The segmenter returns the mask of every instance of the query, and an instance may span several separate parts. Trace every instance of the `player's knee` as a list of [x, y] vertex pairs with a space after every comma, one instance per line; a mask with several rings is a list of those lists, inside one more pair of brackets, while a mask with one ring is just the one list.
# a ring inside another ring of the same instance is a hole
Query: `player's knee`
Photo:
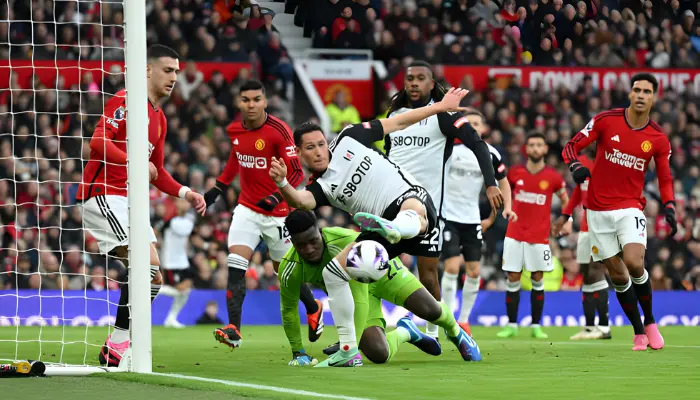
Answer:
[[461, 259], [458, 255], [457, 257], [451, 257], [445, 260], [444, 266], [445, 272], [453, 274], [458, 274], [461, 264]]
[[584, 279], [588, 278], [591, 283], [594, 283], [605, 279], [605, 266], [599, 263], [592, 263], [588, 264], [588, 268], [585, 275], [584, 274]]
[[538, 282], [542, 280], [543, 278], [543, 272], [541, 271], [536, 271], [531, 273], [531, 280], [534, 282]]
[[471, 278], [479, 278], [480, 276], [480, 264], [477, 262], [467, 262], [466, 265], [466, 275]]
[[511, 282], [516, 282], [520, 281], [521, 277], [521, 272], [508, 272], [507, 274], [508, 276], [508, 280]]
[[623, 253], [623, 261], [629, 272], [634, 276], [640, 276], [643, 274], [644, 266], [644, 254], [636, 251], [630, 251]]
[[359, 344], [359, 348], [370, 361], [376, 364], [382, 364], [387, 362], [390, 354], [389, 348], [383, 333], [381, 335], [377, 332], [372, 332], [374, 329], [379, 330], [379, 328], [368, 328], [363, 334]]
[[435, 300], [431, 294], [425, 288], [421, 288], [407, 297], [404, 303], [404, 307], [418, 317], [427, 321], [433, 321], [439, 318], [443, 312], [439, 302]]
[[[162, 285], [163, 281], [162, 280], [162, 275], [158, 269], [153, 270], [153, 269], [151, 270], [156, 272], [153, 275], [151, 283], [154, 285]], [[156, 267], [157, 268], [156, 266], [152, 266], [152, 268]]]

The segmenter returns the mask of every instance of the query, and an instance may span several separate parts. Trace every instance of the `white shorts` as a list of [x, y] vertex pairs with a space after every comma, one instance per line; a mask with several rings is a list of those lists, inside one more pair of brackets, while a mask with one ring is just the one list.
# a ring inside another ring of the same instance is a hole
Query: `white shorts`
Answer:
[[[129, 240], [128, 236], [129, 230], [128, 203], [128, 198], [124, 196], [110, 195], [94, 196], [83, 203], [83, 225], [97, 241], [100, 252], [106, 255], [115, 248], [129, 245]], [[156, 236], [152, 228], [150, 230], [150, 242], [153, 243], [157, 242]]]
[[530, 272], [538, 272], [536, 271], [548, 272], [553, 270], [553, 263], [551, 250], [549, 244], [532, 244], [515, 240], [506, 236], [504, 241], [503, 260], [503, 270], [509, 272], [522, 272], [523, 266]]
[[579, 232], [576, 253], [576, 259], [577, 263], [582, 264], [589, 264], [591, 259], [591, 250], [589, 232]]
[[646, 218], [642, 211], [636, 208], [605, 211], [597, 211], [587, 210], [587, 217], [592, 257], [594, 261], [601, 261], [612, 257], [618, 254], [628, 243], [637, 243], [642, 244], [646, 248], [647, 241], [646, 224]]
[[290, 236], [284, 224], [285, 217], [275, 217], [263, 215], [252, 210], [242, 205], [237, 205], [234, 210], [231, 224], [228, 236], [228, 246], [241, 245], [248, 247], [254, 250], [258, 245], [261, 239], [265, 241], [270, 253], [270, 258], [274, 261], [280, 261], [286, 253], [292, 246]]

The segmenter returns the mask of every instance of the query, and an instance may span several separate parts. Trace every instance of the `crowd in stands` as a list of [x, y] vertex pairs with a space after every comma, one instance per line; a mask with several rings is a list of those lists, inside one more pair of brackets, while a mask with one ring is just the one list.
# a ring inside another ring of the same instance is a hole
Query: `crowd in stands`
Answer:
[[[375, 2], [366, 0], [318, 0], [299, 3], [297, 10], [317, 45], [342, 47], [361, 36], [361, 47], [375, 49], [377, 58], [400, 68], [406, 57], [426, 59], [431, 62], [527, 63], [527, 51], [536, 65], [551, 65], [548, 60], [566, 59], [565, 65], [593, 64], [596, 59], [609, 60], [614, 56], [595, 56], [605, 47], [625, 62], [651, 66], [665, 58], [669, 67], [681, 66], [683, 49], [690, 60], [699, 60], [687, 37], [698, 34], [694, 14], [687, 1], [659, 0], [649, 8], [640, 1], [578, 1], [572, 18], [568, 2], [559, 0], [507, 1], [503, 5], [490, 1]], [[13, 74], [8, 86], [0, 90], [0, 288], [115, 288], [125, 272], [119, 263], [99, 255], [95, 241], [82, 230], [81, 206], [75, 202], [75, 194], [89, 150], [88, 143], [103, 106], [101, 93], [112, 94], [124, 87], [123, 71], [117, 67], [103, 82], [86, 73], [80, 85], [56, 91]], [[241, 118], [235, 102], [240, 83], [251, 76], [270, 77], [272, 89], [285, 85], [283, 68], [265, 67], [266, 48], [273, 49], [279, 38], [268, 20], [255, 5], [245, 9], [235, 2], [228, 9], [222, 1], [156, 0], [149, 9], [149, 38], [175, 47], [183, 57], [182, 69], [172, 98], [162, 107], [169, 121], [165, 163], [175, 179], [201, 193], [212, 187], [232, 148], [224, 129], [230, 121]], [[698, 201], [700, 197], [700, 97], [690, 91], [680, 94], [666, 90], [651, 115], [669, 135], [673, 148], [672, 162], [678, 206], [679, 232], [672, 238], [660, 212], [656, 179], [651, 167], [646, 188], [649, 241], [647, 263], [655, 289], [700, 290], [700, 225]], [[500, 151], [509, 166], [524, 162], [523, 146], [526, 133], [534, 130], [545, 133], [550, 150], [547, 161], [572, 182], [560, 156], [563, 145], [597, 112], [626, 105], [627, 88], [621, 85], [611, 90], [597, 90], [588, 78], [574, 92], [562, 87], [553, 92], [522, 87], [515, 79], [505, 90], [489, 84], [489, 90], [472, 91], [464, 103], [484, 111], [490, 129], [485, 139]], [[227, 233], [239, 188], [236, 184], [198, 221], [189, 244], [196, 288], [226, 288]], [[46, 30], [74, 41], [59, 48], [58, 57], [72, 59], [85, 56], [75, 40], [121, 46], [124, 33], [105, 24], [102, 33], [82, 31], [86, 26], [36, 23], [33, 31], [21, 24], [0, 23], [0, 38], [11, 37], [12, 46], [0, 43], [0, 57], [10, 55], [16, 60], [55, 54], [49, 45], [37, 48], [37, 35]], [[43, 12], [43, 21], [109, 21], [116, 26], [123, 19], [120, 10], [74, 9], [76, 2], [55, 2], [63, 8], [35, 8], [32, 15], [36, 22]], [[504, 289], [500, 258], [506, 223], [501, 217], [485, 237], [483, 265], [484, 288]], [[552, 241], [561, 274], [561, 290], [579, 290], [582, 281], [573, 253], [576, 236]], [[248, 289], [275, 290], [278, 283], [263, 244], [255, 251], [247, 277]], [[175, 200], [151, 188], [151, 222], [162, 244], [162, 224], [175, 214]], [[212, 59], [224, 61], [252, 61], [250, 69], [242, 68], [235, 79], [226, 79], [220, 72], [205, 80], [195, 61]], [[340, 93], [327, 108], [336, 121], [335, 130], [360, 118]], [[319, 212], [322, 225], [351, 226], [346, 214], [324, 207]], [[269, 112], [286, 121], [292, 121], [281, 95], [272, 90], [269, 96]], [[14, 15], [29, 15], [24, 2], [16, 1]], [[542, 50], [542, 35], [548, 36], [554, 50]], [[637, 54], [646, 46], [652, 56], [630, 57], [630, 52]], [[402, 257], [407, 267], [415, 266], [412, 257]], [[459, 86], [470, 89], [471, 82], [466, 77]], [[55, 41], [49, 32], [45, 38], [47, 45]], [[34, 48], [26, 34], [34, 32]], [[269, 56], [281, 64], [285, 57]], [[438, 69], [436, 79], [446, 85]], [[80, 2], [80, 7], [97, 4]], [[320, 8], [303, 9], [310, 4]]]

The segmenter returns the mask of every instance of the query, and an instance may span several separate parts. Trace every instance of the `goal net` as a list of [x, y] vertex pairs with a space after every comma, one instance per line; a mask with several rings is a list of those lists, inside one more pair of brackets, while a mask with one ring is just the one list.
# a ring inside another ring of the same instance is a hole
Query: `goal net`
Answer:
[[[92, 373], [119, 369], [99, 367], [98, 356], [115, 320], [120, 284], [134, 274], [112, 257], [100, 254], [97, 241], [84, 227], [84, 205], [75, 199], [90, 152], [90, 138], [102, 116], [104, 104], [120, 90], [130, 84], [124, 62], [144, 66], [132, 83], [145, 87], [145, 8], [143, 0], [0, 0], [0, 336], [0, 363], [24, 360], [40, 360], [47, 365], [47, 375]], [[129, 197], [137, 193], [147, 205], [148, 182], [133, 185], [138, 175], [129, 173]], [[138, 161], [132, 149], [135, 143], [127, 143], [130, 169], [147, 163], [147, 150], [141, 151]], [[130, 86], [126, 105], [139, 104], [134, 95], [142, 96], [141, 104], [146, 104], [145, 89], [133, 93]], [[148, 345], [142, 370], [150, 370], [150, 326], [147, 340], [139, 340], [139, 346]], [[124, 21], [135, 16], [144, 20], [132, 23], [134, 32], [126, 33]], [[140, 35], [142, 43], [131, 50], [133, 34]], [[134, 111], [134, 119], [146, 121], [146, 111]], [[136, 346], [134, 316], [132, 312], [132, 347]], [[107, 215], [104, 221], [106, 231], [114, 229]], [[145, 308], [150, 323], [150, 308], [146, 299]], [[147, 244], [138, 246], [141, 252], [148, 251]], [[125, 234], [136, 228], [130, 223]], [[146, 288], [150, 280], [146, 267]], [[131, 364], [119, 368], [133, 370]], [[132, 293], [130, 307], [136, 304]], [[143, 141], [137, 144], [145, 148], [148, 144]]]

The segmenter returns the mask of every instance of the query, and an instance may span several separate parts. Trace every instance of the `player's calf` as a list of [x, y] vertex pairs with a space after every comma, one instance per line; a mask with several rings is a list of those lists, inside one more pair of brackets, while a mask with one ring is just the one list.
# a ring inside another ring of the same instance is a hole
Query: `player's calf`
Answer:
[[382, 364], [388, 362], [391, 356], [390, 347], [388, 343], [383, 330], [377, 326], [367, 327], [363, 333], [359, 344], [359, 348], [365, 356], [372, 362], [376, 364]]

